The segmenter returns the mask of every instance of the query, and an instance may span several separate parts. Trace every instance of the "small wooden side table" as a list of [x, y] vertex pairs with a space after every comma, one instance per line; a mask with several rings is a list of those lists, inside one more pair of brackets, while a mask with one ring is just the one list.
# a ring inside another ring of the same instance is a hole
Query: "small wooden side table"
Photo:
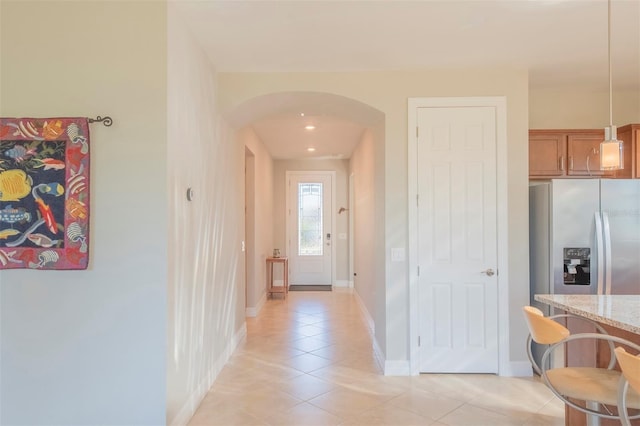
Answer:
[[[266, 260], [266, 273], [267, 291], [267, 295], [277, 293], [282, 293], [285, 299], [289, 289], [288, 278], [288, 257], [268, 257]], [[281, 263], [283, 266], [283, 286], [273, 286], [273, 267], [275, 263]]]

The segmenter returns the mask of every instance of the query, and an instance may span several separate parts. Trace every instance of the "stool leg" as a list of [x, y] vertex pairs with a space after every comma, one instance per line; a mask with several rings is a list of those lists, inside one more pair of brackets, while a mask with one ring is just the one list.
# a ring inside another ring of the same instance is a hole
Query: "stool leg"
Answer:
[[[586, 418], [586, 422], [587, 426], [600, 426], [600, 419], [598, 416], [592, 415], [587, 414]], [[596, 402], [588, 401], [586, 403], [586, 407], [593, 410], [599, 410], [601, 405]]]

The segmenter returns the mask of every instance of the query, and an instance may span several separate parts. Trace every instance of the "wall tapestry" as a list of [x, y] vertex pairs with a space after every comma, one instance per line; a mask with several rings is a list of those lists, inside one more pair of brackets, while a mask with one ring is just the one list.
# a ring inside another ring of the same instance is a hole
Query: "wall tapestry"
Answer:
[[89, 228], [89, 134], [87, 118], [53, 118], [47, 119], [25, 118], [0, 118], [0, 269], [22, 268], [67, 270], [74, 269], [86, 269], [88, 264]]

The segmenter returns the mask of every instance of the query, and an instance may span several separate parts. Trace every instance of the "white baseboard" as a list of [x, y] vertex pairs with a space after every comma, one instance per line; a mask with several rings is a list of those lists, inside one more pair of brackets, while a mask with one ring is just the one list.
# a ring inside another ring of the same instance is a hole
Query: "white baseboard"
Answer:
[[345, 288], [349, 288], [349, 281], [347, 280], [336, 280], [334, 284], [332, 285], [335, 287]]
[[355, 298], [363, 316], [365, 323], [369, 329], [373, 344], [373, 351], [375, 359], [379, 367], [383, 372], [384, 375], [387, 375], [387, 369], [385, 357], [384, 353], [379, 346], [377, 341], [375, 337], [375, 323], [373, 319], [367, 309], [363, 301], [357, 291], [353, 291]]
[[365, 305], [358, 292], [354, 291], [353, 293], [355, 296], [356, 301], [363, 315], [366, 324], [370, 330], [372, 336], [375, 336], [375, 323], [373, 319], [367, 309]]
[[351, 279], [348, 283], [349, 288], [354, 288], [354, 281], [352, 280]]
[[246, 317], [257, 317], [257, 316], [263, 307], [266, 302], [266, 298], [267, 296], [265, 291], [255, 307], [246, 307], [245, 312]]
[[505, 371], [500, 371], [500, 376], [511, 377], [531, 377], [533, 374], [531, 363], [527, 361], [522, 361], [518, 362], [508, 362]]
[[374, 356], [376, 360], [378, 365], [385, 375], [385, 356], [383, 352], [379, 346], [376, 339], [375, 340], [375, 336], [372, 336], [373, 342], [373, 348]]
[[384, 376], [411, 376], [410, 364], [408, 360], [402, 360], [392, 361], [386, 360], [384, 366]]
[[191, 394], [182, 408], [168, 424], [174, 426], [186, 425], [194, 414], [200, 404], [222, 369], [225, 365], [239, 344], [246, 336], [247, 330], [245, 322], [232, 338], [218, 358], [211, 367], [209, 371], [196, 387]]

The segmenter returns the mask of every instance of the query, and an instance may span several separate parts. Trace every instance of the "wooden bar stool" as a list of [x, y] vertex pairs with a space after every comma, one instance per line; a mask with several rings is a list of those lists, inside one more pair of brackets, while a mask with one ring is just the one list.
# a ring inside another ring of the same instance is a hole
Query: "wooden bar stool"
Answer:
[[[288, 257], [268, 257], [266, 260], [266, 269], [267, 295], [277, 293], [283, 293], [285, 300], [289, 289], [288, 278]], [[281, 263], [283, 266], [283, 286], [274, 286], [273, 279], [274, 278], [273, 269], [275, 263]]]

